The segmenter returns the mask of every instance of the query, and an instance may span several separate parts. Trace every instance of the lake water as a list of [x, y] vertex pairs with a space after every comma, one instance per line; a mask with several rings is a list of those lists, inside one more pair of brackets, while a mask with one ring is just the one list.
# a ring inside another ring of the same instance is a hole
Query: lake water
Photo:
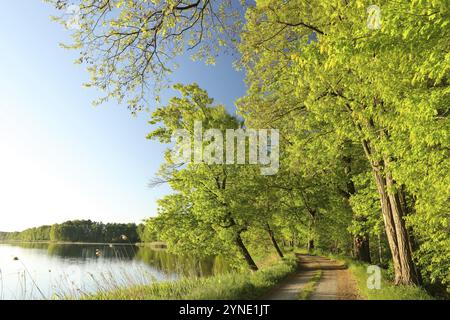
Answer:
[[182, 276], [205, 276], [227, 272], [230, 268], [225, 261], [219, 257], [200, 260], [187, 256], [179, 256], [170, 254], [163, 249], [158, 249], [128, 245], [86, 244], [0, 244], [0, 299], [56, 299], [69, 296], [77, 297], [84, 293], [88, 293], [136, 284], [147, 284], [154, 281], [175, 280]]

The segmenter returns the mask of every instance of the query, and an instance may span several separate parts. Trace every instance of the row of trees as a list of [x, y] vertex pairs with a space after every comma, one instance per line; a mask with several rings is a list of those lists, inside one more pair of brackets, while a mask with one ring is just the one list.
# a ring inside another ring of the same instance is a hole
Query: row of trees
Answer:
[[44, 226], [36, 228], [31, 228], [20, 232], [0, 233], [0, 241], [56, 241], [79, 242], [90, 242], [103, 243], [116, 242], [133, 243], [140, 242], [138, 231], [144, 229], [133, 223], [126, 224], [112, 223], [103, 224], [105, 223], [94, 222], [90, 220], [75, 220], [49, 226]]
[[[359, 172], [350, 170], [347, 158], [351, 156], [352, 146], [333, 141], [304, 145], [311, 150], [305, 150], [302, 157], [290, 155], [286, 133], [281, 142], [280, 171], [275, 175], [261, 176], [260, 166], [222, 163], [179, 163], [176, 150], [171, 147], [167, 149], [164, 163], [154, 184], [169, 183], [175, 193], [160, 200], [158, 216], [147, 221], [147, 229], [158, 234], [159, 238], [167, 242], [171, 250], [179, 252], [195, 252], [201, 255], [225, 254], [243, 257], [249, 268], [254, 270], [258, 268], [250, 252], [256, 252], [258, 246], [266, 249], [270, 246], [279, 256], [283, 257], [282, 247], [288, 245], [306, 247], [310, 249], [319, 248], [340, 253], [353, 254], [370, 263], [370, 249], [367, 232], [350, 231], [351, 221], [357, 221], [350, 202], [355, 187], [351, 177]], [[192, 146], [194, 142], [194, 121], [202, 121], [203, 129], [219, 129], [225, 137], [225, 130], [242, 128], [245, 122], [229, 114], [224, 106], [216, 105], [204, 90], [194, 85], [175, 85], [181, 96], [172, 98], [167, 106], [159, 108], [153, 113], [151, 123], [161, 125], [149, 134], [149, 138], [166, 143], [170, 141], [173, 130], [183, 127], [191, 133]], [[214, 141], [203, 142], [204, 152], [213, 145]], [[328, 146], [330, 154], [318, 151]], [[351, 165], [364, 167], [355, 160]], [[247, 139], [246, 154], [248, 160], [249, 151]], [[310, 137], [314, 133], [304, 133]], [[238, 143], [233, 139], [232, 144]], [[230, 143], [225, 139], [224, 144]], [[336, 158], [340, 161], [331, 161]]]
[[[148, 223], [148, 229], [154, 230], [176, 250], [190, 250], [205, 254], [226, 252], [239, 254], [251, 269], [257, 269], [248, 247], [264, 246], [267, 239], [281, 256], [278, 241], [352, 254], [365, 262], [391, 260], [396, 284], [417, 284], [423, 281], [450, 285], [450, 219], [449, 212], [450, 188], [449, 137], [450, 75], [450, 8], [446, 0], [380, 1], [382, 22], [379, 29], [368, 28], [366, 9], [371, 3], [363, 0], [347, 1], [294, 0], [290, 1], [259, 0], [255, 3], [205, 0], [133, 2], [81, 0], [80, 30], [75, 31], [73, 48], [81, 51], [80, 62], [86, 62], [93, 78], [87, 85], [97, 87], [108, 94], [100, 102], [112, 98], [127, 102], [133, 113], [146, 106], [145, 91], [150, 80], [160, 81], [170, 70], [175, 56], [191, 50], [209, 62], [221, 46], [240, 51], [237, 64], [246, 71], [247, 94], [236, 103], [241, 119], [229, 114], [196, 85], [178, 86], [182, 94], [152, 114], [152, 123], [161, 125], [148, 136], [167, 144], [174, 129], [192, 129], [194, 120], [202, 120], [204, 128], [229, 129], [241, 127], [274, 128], [281, 130], [281, 171], [275, 176], [262, 177], [256, 167], [205, 163], [180, 165], [174, 162], [169, 151], [160, 172], [161, 182], [168, 182], [176, 193], [160, 200], [159, 216]], [[64, 7], [65, 1], [57, 0], [57, 6]]]
[[28, 241], [50, 241], [50, 234], [51, 226], [42, 226], [39, 227], [27, 229], [21, 232], [0, 232], [0, 241], [9, 241], [13, 240]]
[[[242, 65], [247, 68], [247, 78], [250, 90], [240, 103], [240, 110], [246, 114], [250, 125], [259, 126], [270, 121], [270, 125], [284, 129], [285, 137], [293, 144], [288, 148], [290, 163], [303, 163], [308, 170], [320, 175], [336, 175], [336, 184], [349, 201], [353, 217], [352, 226], [356, 246], [362, 249], [369, 247], [368, 241], [375, 228], [368, 223], [377, 219], [380, 210], [395, 274], [395, 282], [399, 284], [419, 284], [422, 275], [431, 281], [449, 283], [450, 247], [448, 204], [450, 199], [449, 152], [450, 135], [448, 113], [450, 104], [449, 85], [450, 70], [448, 37], [450, 28], [444, 26], [450, 21], [449, 7], [442, 1], [427, 3], [421, 1], [381, 3], [383, 15], [383, 29], [373, 31], [365, 26], [366, 18], [359, 13], [367, 6], [364, 1], [334, 3], [295, 1], [283, 4], [276, 1], [264, 1], [247, 11], [247, 23], [239, 46], [242, 53]], [[285, 122], [287, 113], [295, 122]], [[292, 12], [302, 13], [293, 17]], [[374, 197], [378, 203], [374, 208]]]

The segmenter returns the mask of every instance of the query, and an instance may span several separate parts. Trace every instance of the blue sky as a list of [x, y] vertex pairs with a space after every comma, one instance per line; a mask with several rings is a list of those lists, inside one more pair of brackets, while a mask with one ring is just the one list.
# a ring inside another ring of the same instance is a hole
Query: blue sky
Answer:
[[[164, 146], [144, 138], [150, 129], [147, 123], [149, 115], [143, 112], [137, 117], [132, 117], [125, 106], [120, 106], [113, 102], [97, 107], [92, 107], [91, 102], [97, 95], [96, 89], [84, 89], [81, 84], [89, 78], [83, 66], [73, 64], [77, 53], [61, 49], [58, 44], [68, 40], [69, 33], [48, 17], [55, 12], [50, 6], [39, 1], [20, 0], [9, 2], [0, 12], [0, 38], [2, 42], [0, 56], [0, 231], [22, 230], [29, 227], [62, 222], [71, 219], [89, 219], [106, 222], [137, 222], [156, 213], [156, 200], [170, 191], [166, 186], [151, 190], [146, 186], [161, 165]], [[206, 66], [200, 62], [193, 62], [183, 56], [180, 68], [171, 78], [173, 82], [191, 83], [196, 82], [208, 91], [213, 98], [231, 108], [235, 99], [244, 94], [243, 74], [233, 70], [231, 57], [220, 57], [216, 66]], [[175, 93], [169, 90], [162, 96], [167, 98]]]

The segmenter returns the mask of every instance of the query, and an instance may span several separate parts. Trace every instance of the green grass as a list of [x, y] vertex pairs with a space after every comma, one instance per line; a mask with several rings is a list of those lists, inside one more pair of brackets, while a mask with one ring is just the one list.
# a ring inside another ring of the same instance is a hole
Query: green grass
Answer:
[[298, 298], [300, 300], [309, 300], [312, 294], [315, 290], [322, 276], [322, 270], [318, 270], [303, 288], [299, 293]]
[[269, 289], [277, 284], [288, 275], [296, 270], [297, 266], [295, 256], [289, 255], [282, 260], [270, 266], [263, 268], [256, 272], [252, 272], [230, 273], [217, 276], [201, 278], [185, 278], [175, 281], [159, 282], [148, 285], [133, 286], [128, 288], [120, 288], [110, 291], [99, 292], [95, 294], [83, 296], [83, 299], [104, 300], [195, 300], [218, 300], [257, 299]]
[[382, 270], [381, 276], [382, 274], [380, 289], [369, 289], [367, 285], [367, 280], [369, 276], [367, 272], [367, 264], [364, 264], [347, 259], [346, 263], [357, 282], [360, 296], [364, 299], [371, 300], [431, 300], [435, 299], [422, 288], [417, 286], [405, 286], [399, 285], [397, 286], [387, 279], [386, 271]]

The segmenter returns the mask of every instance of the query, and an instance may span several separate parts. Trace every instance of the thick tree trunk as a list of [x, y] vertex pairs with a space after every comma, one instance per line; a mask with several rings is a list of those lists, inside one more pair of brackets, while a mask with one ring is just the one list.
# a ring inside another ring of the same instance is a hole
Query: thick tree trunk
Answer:
[[[405, 214], [397, 191], [389, 193], [390, 209], [391, 207], [397, 238], [397, 243], [399, 251], [399, 255], [402, 272], [399, 283], [404, 284], [419, 284], [419, 280], [416, 268], [412, 256], [412, 248], [411, 241], [409, 237], [404, 218]], [[395, 183], [389, 172], [386, 176], [386, 186], [388, 190], [395, 190]]]
[[235, 242], [238, 248], [245, 260], [249, 268], [253, 271], [257, 271], [258, 269], [257, 265], [256, 264], [252, 258], [244, 243], [241, 237], [240, 233], [239, 233], [236, 235]]
[[383, 218], [386, 234], [392, 257], [393, 261], [395, 277], [397, 283], [397, 279], [401, 279], [402, 270], [400, 262], [399, 253], [395, 228], [389, 201], [386, 189], [385, 182], [379, 171], [375, 168], [373, 171], [378, 192], [380, 199]]
[[360, 261], [368, 263], [371, 263], [370, 249], [369, 242], [369, 238], [365, 236], [358, 235], [354, 237], [354, 245], [355, 257]]
[[267, 223], [266, 225], [268, 233], [274, 247], [277, 252], [277, 253], [282, 259], [284, 256], [275, 238], [274, 233], [269, 224]]
[[412, 257], [410, 241], [405, 224], [403, 210], [397, 192], [392, 191], [388, 194], [388, 190], [394, 190], [394, 182], [389, 173], [384, 178], [380, 172], [381, 164], [373, 166], [373, 171], [377, 188], [380, 198], [384, 223], [387, 237], [393, 260], [395, 276], [395, 283], [398, 284], [410, 285], [419, 283], [418, 278]]
[[[402, 207], [405, 216], [410, 214], [413, 212], [414, 202], [415, 204], [415, 199], [413, 198], [410, 205], [408, 205], [406, 198], [406, 193], [403, 187], [402, 188], [398, 193], [399, 197]], [[410, 249], [411, 253], [412, 253], [419, 249], [419, 245], [416, 238], [415, 239], [414, 234], [412, 228], [407, 228], [407, 231], [409, 235], [410, 243]], [[422, 284], [423, 282], [422, 276], [419, 270], [417, 265], [414, 265], [419, 284]]]
[[[395, 183], [387, 167], [390, 164], [387, 158], [377, 160], [373, 158], [370, 142], [367, 140], [362, 140], [362, 145], [368, 160], [371, 166], [380, 200], [385, 229], [387, 238], [392, 256], [395, 275], [395, 284], [412, 285], [419, 284], [419, 280], [415, 266], [412, 257], [411, 245], [404, 219], [405, 213], [399, 195], [400, 190], [396, 190]], [[369, 121], [369, 128], [374, 129], [373, 121]]]

